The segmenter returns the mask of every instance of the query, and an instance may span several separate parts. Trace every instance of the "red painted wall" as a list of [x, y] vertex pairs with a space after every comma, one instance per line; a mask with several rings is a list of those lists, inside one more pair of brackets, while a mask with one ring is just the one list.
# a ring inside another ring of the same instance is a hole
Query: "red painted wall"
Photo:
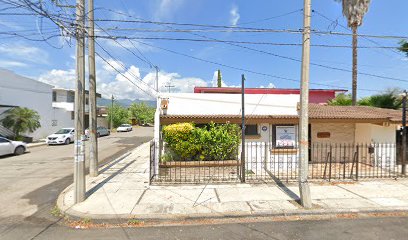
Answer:
[[[343, 93], [347, 90], [335, 89], [309, 89], [309, 103], [328, 103], [326, 102], [336, 97], [336, 93]], [[292, 89], [270, 88], [245, 88], [245, 94], [300, 94], [300, 89]], [[241, 94], [241, 88], [236, 88], [224, 87], [220, 88], [212, 87], [194, 87], [194, 93], [220, 93]]]

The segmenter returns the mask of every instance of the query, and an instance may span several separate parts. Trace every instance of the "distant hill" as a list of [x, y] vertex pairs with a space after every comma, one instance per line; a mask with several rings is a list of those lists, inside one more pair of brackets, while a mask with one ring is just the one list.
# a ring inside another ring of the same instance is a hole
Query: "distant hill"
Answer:
[[[115, 103], [120, 105], [124, 107], [129, 107], [132, 103], [136, 103], [143, 102], [150, 106], [155, 107], [156, 107], [156, 101], [154, 100], [141, 100], [137, 99], [133, 100], [127, 99], [115, 99], [114, 102]], [[100, 106], [110, 106], [111, 104], [111, 99], [100, 98], [99, 100], [98, 98], [97, 105]]]

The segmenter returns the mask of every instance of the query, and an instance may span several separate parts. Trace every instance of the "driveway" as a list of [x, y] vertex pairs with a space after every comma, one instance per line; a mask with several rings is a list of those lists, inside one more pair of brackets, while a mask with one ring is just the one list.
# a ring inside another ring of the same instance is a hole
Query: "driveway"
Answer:
[[[0, 239], [31, 239], [55, 223], [58, 220], [50, 214], [58, 196], [61, 191], [73, 182], [73, 156], [74, 146], [72, 145], [48, 146], [41, 146], [30, 149], [30, 152], [20, 156], [8, 156], [0, 158], [0, 167], [1, 171], [0, 178]], [[153, 136], [153, 127], [137, 127], [132, 132], [122, 133], [114, 133], [106, 137], [99, 138], [99, 158], [101, 164], [109, 162], [121, 155], [145, 142], [149, 141]]]

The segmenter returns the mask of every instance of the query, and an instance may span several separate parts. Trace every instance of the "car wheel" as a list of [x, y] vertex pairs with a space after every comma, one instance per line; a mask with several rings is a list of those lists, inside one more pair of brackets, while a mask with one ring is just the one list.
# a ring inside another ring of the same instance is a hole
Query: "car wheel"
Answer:
[[67, 138], [65, 141], [65, 145], [69, 145], [71, 142], [70, 138]]
[[97, 138], [101, 137], [100, 136], [100, 133], [97, 133]]
[[18, 146], [15, 150], [14, 154], [16, 155], [20, 155], [24, 153], [25, 151], [25, 147], [21, 146]]

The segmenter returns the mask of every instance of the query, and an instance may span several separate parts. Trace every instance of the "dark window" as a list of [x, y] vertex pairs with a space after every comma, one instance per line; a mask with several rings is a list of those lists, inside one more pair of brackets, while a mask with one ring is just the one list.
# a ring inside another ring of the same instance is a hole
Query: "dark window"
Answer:
[[245, 128], [245, 135], [248, 136], [259, 135], [258, 130], [258, 125], [254, 124], [256, 125], [246, 125]]
[[86, 98], [85, 100], [85, 104], [88, 105], [89, 105], [89, 98]]
[[9, 141], [3, 138], [0, 138], [0, 143], [9, 143]]
[[52, 100], [53, 102], [57, 102], [57, 95], [56, 91], [53, 91], [52, 94]]
[[68, 91], [67, 94], [67, 102], [74, 102], [75, 98], [75, 93], [74, 92]]
[[75, 117], [74, 112], [73, 110], [71, 113], [71, 120], [74, 120]]

